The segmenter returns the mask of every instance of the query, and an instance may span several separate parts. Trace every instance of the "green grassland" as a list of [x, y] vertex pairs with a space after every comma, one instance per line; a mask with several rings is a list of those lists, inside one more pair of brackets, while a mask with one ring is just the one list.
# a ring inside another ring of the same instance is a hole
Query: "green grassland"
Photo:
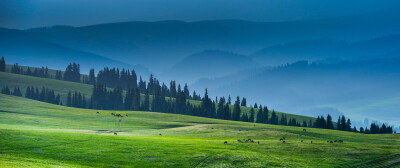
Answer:
[[[371, 135], [331, 130], [309, 128], [304, 132], [302, 127], [281, 126], [220, 120], [181, 115], [151, 112], [127, 111], [104, 111], [72, 108], [50, 104], [24, 98], [5, 95], [0, 94], [0, 167], [270, 167], [381, 167], [385, 166], [395, 167], [400, 165], [400, 134], [387, 134]], [[261, 143], [238, 143], [236, 139], [249, 139], [253, 139]], [[344, 143], [327, 143], [326, 140], [343, 139]], [[120, 118], [112, 116], [111, 113], [119, 113], [125, 116]], [[278, 140], [283, 137], [287, 137], [285, 145]], [[119, 135], [112, 135], [115, 131]]]
[[[14, 87], [19, 87], [24, 96], [27, 86], [33, 86], [41, 88], [45, 87], [55, 91], [55, 93], [61, 95], [61, 99], [64, 105], [66, 102], [66, 98], [69, 91], [77, 91], [85, 94], [88, 99], [91, 95], [93, 86], [91, 85], [80, 83], [65, 81], [52, 79], [35, 77], [10, 73], [0, 72], [0, 80], [1, 78], [0, 87], [1, 88], [4, 86], [8, 86], [12, 91]], [[281, 114], [286, 114], [288, 118], [295, 118], [299, 122], [312, 120], [316, 119], [312, 117], [290, 114], [283, 113], [277, 111], [277, 115], [281, 118]], [[200, 105], [202, 101], [192, 100], [187, 100], [191, 103], [195, 105]], [[242, 112], [249, 113], [251, 108], [249, 107], [241, 107]], [[142, 94], [140, 99], [144, 100], [144, 95]], [[257, 109], [254, 111], [257, 113]], [[151, 102], [152, 97], [150, 97]], [[271, 112], [269, 114], [271, 117]], [[233, 106], [230, 107], [233, 109]]]

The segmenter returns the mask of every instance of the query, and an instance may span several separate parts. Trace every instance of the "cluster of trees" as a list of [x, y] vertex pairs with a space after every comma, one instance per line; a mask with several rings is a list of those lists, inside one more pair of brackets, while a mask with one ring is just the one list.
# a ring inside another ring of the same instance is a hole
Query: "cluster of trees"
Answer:
[[393, 128], [391, 126], [387, 126], [383, 123], [381, 127], [378, 127], [380, 126], [374, 123], [372, 123], [370, 127], [370, 129], [361, 127], [360, 128], [359, 132], [361, 133], [372, 134], [389, 134], [393, 133]]
[[0, 61], [0, 72], [6, 72], [6, 64], [4, 56], [3, 55]]
[[80, 94], [82, 93], [75, 91], [73, 94], [70, 90], [67, 97], [67, 101], [66, 105], [70, 107], [83, 108], [87, 108], [87, 104], [86, 97], [84, 94]]
[[30, 87], [28, 86], [25, 93], [25, 97], [27, 98], [36, 100], [49, 103], [60, 105], [62, 105], [59, 94], [56, 95], [54, 91], [44, 87], [42, 87], [41, 91], [37, 86], [36, 88], [32, 86], [33, 87]]
[[75, 63], [74, 61], [74, 63], [70, 63], [67, 67], [64, 73], [63, 79], [66, 81], [76, 82], [80, 82], [81, 80], [80, 81], [81, 76], [80, 71], [80, 65]]
[[33, 67], [33, 71], [30, 67], [28, 67], [25, 72], [24, 69], [17, 63], [11, 67], [11, 71], [10, 72], [12, 73], [24, 75], [39, 77], [44, 78], [52, 78], [50, 74], [49, 76], [48, 70], [49, 71], [48, 67], [34, 68]]
[[1, 91], [2, 94], [11, 95], [21, 97], [22, 95], [21, 91], [20, 91], [19, 87], [15, 87], [13, 91], [10, 90], [8, 86], [4, 86]]
[[[328, 114], [326, 118], [326, 121], [324, 117], [325, 116], [318, 116], [316, 120], [314, 122], [312, 126], [312, 127], [317, 128], [330, 129], [334, 129], [333, 120], [332, 122], [332, 117]], [[340, 128], [342, 127], [338, 127], [338, 130], [342, 130]], [[348, 123], [344, 123], [345, 125]], [[344, 116], [341, 117], [345, 118]], [[340, 121], [340, 116], [339, 119]], [[350, 119], [349, 122], [350, 124]], [[346, 127], [348, 126], [343, 126]]]

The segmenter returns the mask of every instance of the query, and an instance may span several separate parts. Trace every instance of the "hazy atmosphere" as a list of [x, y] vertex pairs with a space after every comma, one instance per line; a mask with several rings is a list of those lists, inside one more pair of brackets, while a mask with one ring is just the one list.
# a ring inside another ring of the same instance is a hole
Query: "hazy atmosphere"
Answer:
[[[218, 119], [281, 125], [332, 129], [363, 133], [360, 128], [374, 130], [372, 125], [391, 129], [400, 133], [400, 10], [400, 1], [330, 0], [323, 1], [307, 0], [254, 0], [250, 1], [234, 0], [151, 0], [46, 0], [24, 1], [2, 0], [0, 4], [0, 57], [4, 56], [0, 87], [4, 87], [2, 93], [54, 104], [59, 108], [81, 108], [95, 110], [147, 111], [179, 114]], [[130, 135], [135, 126], [114, 124], [112, 131]], [[43, 88], [42, 93], [54, 94], [51, 102], [29, 94], [31, 86], [33, 94]], [[145, 122], [138, 125], [148, 128], [156, 133], [162, 127], [173, 127], [171, 123], [165, 123], [155, 126]], [[278, 113], [277, 121], [256, 119], [265, 107], [267, 119], [273, 111]], [[330, 116], [331, 126], [317, 126], [320, 116]], [[350, 119], [347, 127], [340, 128], [343, 115]], [[2, 97], [10, 102], [24, 102], [18, 98]], [[295, 118], [293, 125], [287, 124], [286, 115]], [[228, 164], [220, 167], [246, 167], [246, 165]], [[74, 105], [73, 100], [75, 94], [83, 101]], [[30, 101], [33, 108], [40, 112], [40, 105]], [[239, 109], [238, 118], [234, 117], [236, 103]], [[137, 113], [147, 121], [153, 117]], [[0, 111], [13, 111], [11, 107], [5, 106]], [[202, 162], [207, 167], [219, 166]], [[161, 163], [149, 167], [163, 167]], [[63, 114], [63, 120], [68, 118], [69, 114]], [[389, 163], [400, 165], [398, 160]], [[186, 118], [171, 122], [183, 122]], [[179, 167], [190, 166], [178, 163]], [[112, 121], [104, 118], [100, 122]], [[99, 167], [114, 165], [108, 163]], [[263, 167], [262, 164], [249, 167]], [[271, 165], [281, 165], [280, 161]], [[192, 126], [196, 129], [204, 126]], [[298, 167], [294, 164], [287, 167]], [[47, 115], [46, 109], [42, 115]], [[23, 127], [33, 126], [28, 124]]]

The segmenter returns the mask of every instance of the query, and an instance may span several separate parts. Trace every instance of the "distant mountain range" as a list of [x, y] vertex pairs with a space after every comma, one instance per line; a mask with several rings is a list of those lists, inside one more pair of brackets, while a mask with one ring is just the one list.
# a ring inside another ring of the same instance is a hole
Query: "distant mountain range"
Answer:
[[168, 76], [168, 78], [177, 80], [177, 81], [190, 83], [194, 82], [200, 78], [198, 77], [206, 77], [213, 78], [225, 76], [228, 74], [232, 74], [246, 69], [251, 68], [258, 66], [258, 64], [252, 61], [252, 59], [246, 56], [224, 51], [216, 50], [209, 50], [194, 54], [185, 58], [176, 64], [168, 71], [164, 74], [159, 75], [162, 76]]
[[23, 65], [36, 66], [41, 66], [46, 65], [50, 68], [59, 69], [65, 68], [69, 63], [74, 62], [81, 64], [81, 71], [84, 73], [88, 73], [90, 68], [95, 68], [95, 70], [99, 70], [106, 66], [124, 68], [135, 69], [138, 73], [147, 77], [151, 73], [146, 67], [139, 65], [132, 65], [118, 61], [105, 57], [99, 55], [77, 50], [57, 44], [45, 41], [28, 33], [18, 30], [0, 29], [0, 55], [5, 56], [8, 64], [18, 63]]
[[217, 20], [190, 22], [174, 21], [144, 22], [140, 21], [113, 23], [102, 24], [79, 27], [59, 26], [44, 28], [37, 28], [25, 30], [26, 33], [38, 37], [44, 41], [74, 49], [99, 55], [133, 65], [140, 64], [147, 67], [156, 74], [160, 74], [168, 70], [187, 56], [207, 50], [213, 50], [215, 49], [248, 55], [263, 48], [292, 41], [299, 41], [324, 38], [344, 40], [350, 42], [373, 38], [393, 34], [400, 34], [400, 16], [400, 12], [395, 10], [356, 16], [351, 16], [328, 19], [286, 22], [255, 22], [239, 20]]
[[320, 61], [322, 60], [329, 64], [329, 60], [336, 62], [342, 60], [360, 60], [371, 59], [397, 57], [400, 50], [399, 46], [400, 42], [400, 35], [390, 35], [368, 40], [364, 40], [352, 43], [348, 43], [344, 41], [340, 41], [332, 39], [324, 39], [300, 41], [290, 42], [269, 47], [258, 51], [250, 56], [256, 61], [264, 65], [275, 66], [298, 61], [299, 60]]

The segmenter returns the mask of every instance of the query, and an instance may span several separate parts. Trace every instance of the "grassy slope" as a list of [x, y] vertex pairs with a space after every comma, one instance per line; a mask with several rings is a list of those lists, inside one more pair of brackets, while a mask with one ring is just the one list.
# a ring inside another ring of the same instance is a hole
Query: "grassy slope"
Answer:
[[[38, 88], [44, 87], [55, 90], [56, 95], [58, 92], [61, 96], [63, 104], [65, 104], [67, 95], [69, 90], [73, 91], [77, 91], [85, 94], [87, 98], [90, 98], [92, 89], [91, 85], [79, 83], [49, 79], [16, 74], [0, 72], [0, 77], [1, 81], [0, 84], [0, 88], [7, 85], [12, 90], [13, 88], [18, 86], [20, 88], [24, 96], [26, 89], [26, 87], [31, 86], [40, 87]], [[312, 121], [315, 118], [304, 116], [291, 114], [287, 114], [288, 118], [292, 117], [301, 122], [301, 121], [306, 120], [307, 122], [311, 119]], [[242, 111], [247, 113], [251, 112], [249, 107], [241, 107]], [[201, 104], [201, 101], [189, 100], [192, 104], [199, 105]], [[280, 117], [282, 113], [277, 111], [278, 116]], [[144, 100], [144, 95], [142, 95], [142, 100]], [[271, 115], [271, 113], [268, 114]]]
[[[40, 166], [53, 167], [196, 167], [264, 167], [268, 166], [301, 167], [334, 167], [389, 166], [393, 164], [400, 165], [400, 135], [368, 135], [339, 131], [307, 128], [305, 133], [298, 127], [278, 126], [263, 124], [256, 124], [228, 121], [162, 113], [126, 111], [121, 112], [111, 111], [101, 111], [97, 115], [95, 110], [78, 109], [49, 104], [23, 98], [0, 94], [0, 167], [36, 167]], [[261, 144], [241, 143], [232, 142], [243, 138], [253, 138]], [[344, 139], [344, 144], [330, 144], [325, 141], [335, 139]], [[111, 112], [130, 115], [121, 119], [111, 116]], [[287, 143], [283, 145], [278, 139], [285, 136]], [[119, 132], [118, 136], [112, 135], [114, 131]], [[222, 144], [225, 140], [230, 142], [226, 145]], [[302, 144], [299, 140], [306, 140]], [[308, 143], [312, 140], [313, 144]]]

